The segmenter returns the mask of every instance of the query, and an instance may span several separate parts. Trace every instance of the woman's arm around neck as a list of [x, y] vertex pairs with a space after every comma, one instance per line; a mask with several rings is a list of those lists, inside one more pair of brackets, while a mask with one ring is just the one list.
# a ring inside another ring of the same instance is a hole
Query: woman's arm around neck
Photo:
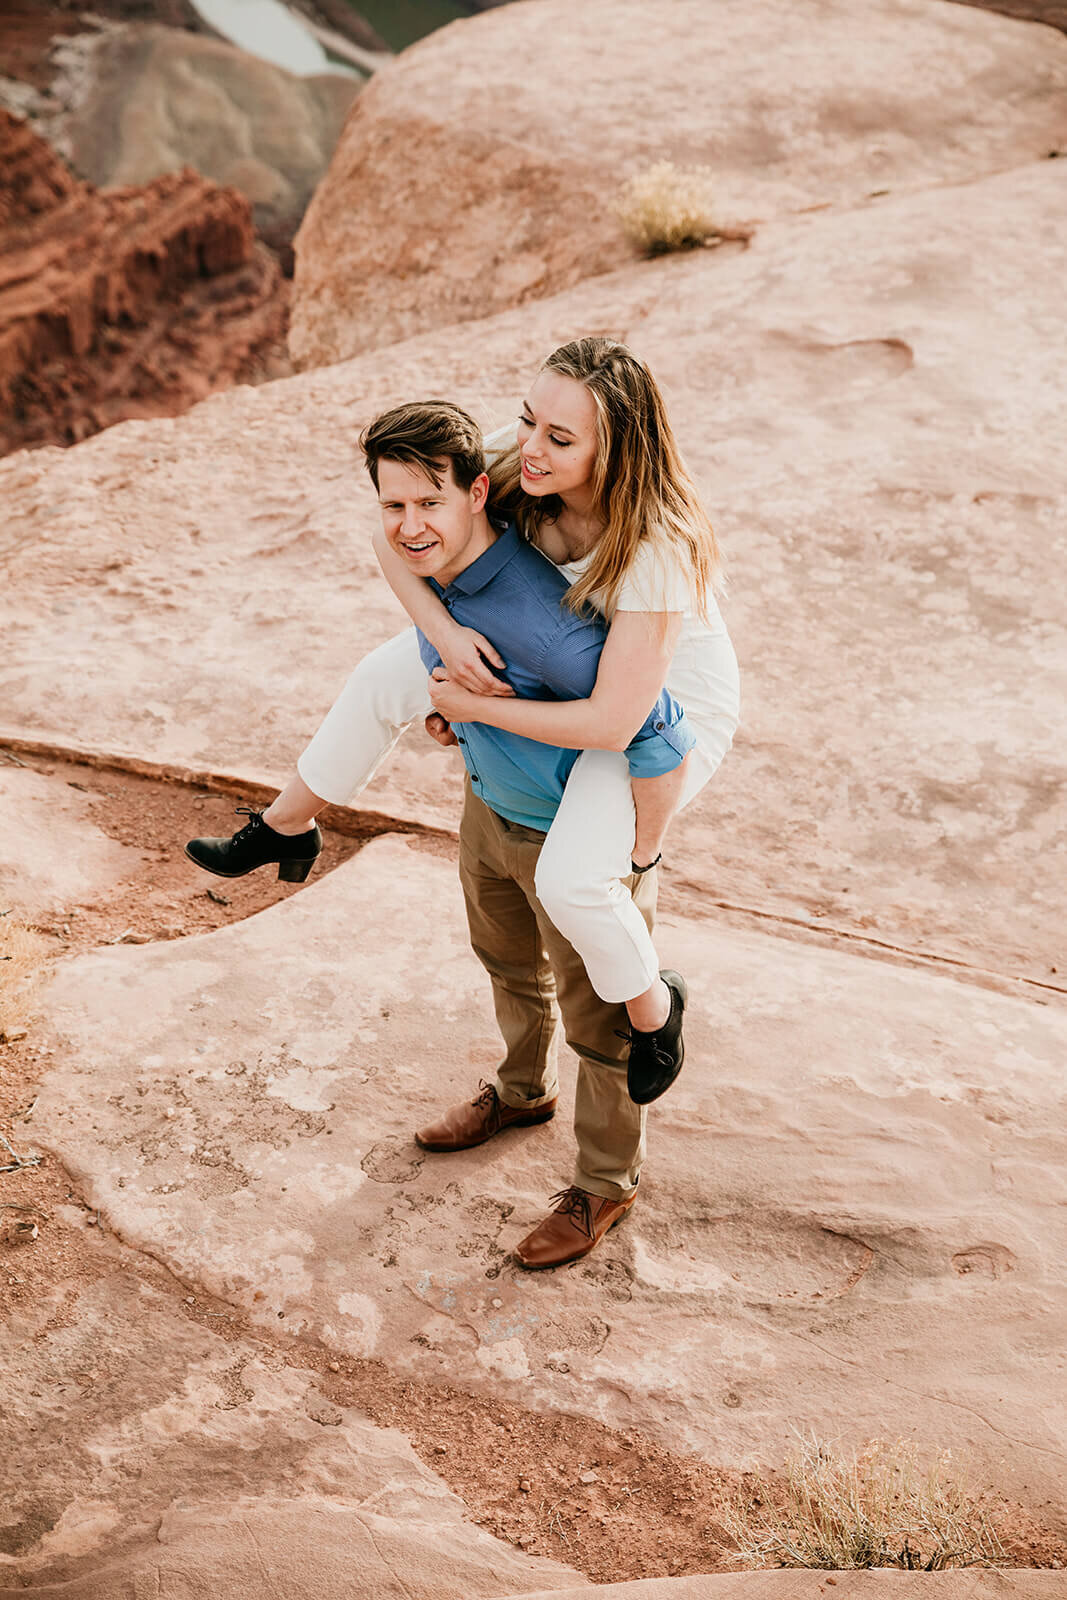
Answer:
[[378, 529], [373, 536], [373, 545], [385, 578], [415, 625], [434, 646], [452, 677], [469, 689], [491, 697], [510, 697], [514, 691], [490, 670], [490, 665], [504, 669], [505, 663], [492, 645], [483, 635], [456, 622], [429, 583], [412, 572], [390, 546], [383, 531]]

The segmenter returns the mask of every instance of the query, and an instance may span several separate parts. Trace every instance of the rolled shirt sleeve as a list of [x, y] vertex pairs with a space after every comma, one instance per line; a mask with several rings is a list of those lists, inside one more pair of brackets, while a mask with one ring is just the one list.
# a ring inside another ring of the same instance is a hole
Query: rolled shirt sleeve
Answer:
[[631, 778], [660, 776], [677, 768], [695, 745], [696, 739], [682, 708], [669, 693], [663, 691], [648, 719], [626, 750]]

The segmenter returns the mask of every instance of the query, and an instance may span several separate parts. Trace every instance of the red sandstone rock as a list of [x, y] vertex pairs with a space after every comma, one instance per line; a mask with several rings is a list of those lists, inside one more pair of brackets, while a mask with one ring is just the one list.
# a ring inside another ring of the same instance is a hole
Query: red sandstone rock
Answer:
[[273, 255], [255, 241], [249, 202], [235, 191], [214, 186], [190, 170], [167, 175], [142, 188], [98, 191], [76, 179], [25, 123], [0, 111], [0, 454], [28, 445], [76, 442], [119, 420], [173, 415], [238, 379], [284, 337], [288, 291]]
[[[1067, 265], [1067, 163], [1058, 159], [969, 184], [766, 225], [748, 252], [704, 252], [635, 265], [539, 303], [282, 382], [219, 394], [176, 423], [132, 422], [76, 449], [0, 461], [0, 504], [18, 540], [1, 561], [0, 725], [17, 734], [282, 781], [357, 659], [406, 623], [371, 553], [380, 511], [358, 456], [358, 430], [379, 410], [415, 395], [450, 395], [487, 427], [508, 421], [546, 350], [591, 330], [630, 337], [662, 383], [683, 450], [711, 509], [730, 561], [727, 618], [743, 669], [743, 718], [736, 746], [711, 787], [671, 830], [671, 855], [693, 906], [707, 899], [866, 945], [872, 940], [1041, 984], [1061, 982], [1064, 919], [1048, 864], [1067, 828], [1061, 771], [1062, 643], [1055, 542], [1067, 526], [1067, 461], [1049, 443], [1066, 435], [1060, 330]], [[416, 728], [358, 802], [370, 809], [450, 828], [460, 805], [459, 769]], [[77, 626], [57, 633], [52, 611], [60, 596], [87, 608]], [[150, 635], [152, 694], [141, 694]]]
[[624, 264], [635, 255], [612, 209], [623, 179], [660, 161], [711, 168], [721, 222], [752, 222], [810, 210], [854, 208], [874, 191], [899, 193], [1015, 167], [1067, 144], [1067, 45], [1057, 34], [937, 0], [738, 0], [683, 0], [655, 9], [654, 42], [645, 0], [542, 0], [536, 5], [509, 5], [431, 34], [378, 74], [358, 98], [297, 236], [290, 352], [299, 367], [329, 364], [453, 322], [466, 322], [548, 295]]

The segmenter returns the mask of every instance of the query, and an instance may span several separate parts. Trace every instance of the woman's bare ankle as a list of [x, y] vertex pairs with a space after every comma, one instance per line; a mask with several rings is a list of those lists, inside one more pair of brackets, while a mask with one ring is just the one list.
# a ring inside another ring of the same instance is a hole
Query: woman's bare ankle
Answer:
[[653, 984], [641, 995], [626, 1002], [626, 1008], [632, 1026], [640, 1032], [653, 1032], [664, 1026], [670, 1016], [671, 1008], [671, 993], [662, 979], [657, 978]]
[[276, 815], [271, 806], [262, 813], [263, 819], [273, 831], [283, 836], [296, 836], [309, 831], [314, 825], [314, 817], [294, 820], [290, 817], [284, 815], [280, 816]]
[[316, 815], [326, 802], [311, 791], [299, 776], [295, 776], [262, 813], [263, 819], [274, 831], [284, 836], [294, 836], [310, 831], [314, 825]]

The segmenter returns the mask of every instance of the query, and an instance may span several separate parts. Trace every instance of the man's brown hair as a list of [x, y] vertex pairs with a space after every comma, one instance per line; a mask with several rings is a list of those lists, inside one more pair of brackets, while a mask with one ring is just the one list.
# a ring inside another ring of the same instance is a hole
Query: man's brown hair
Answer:
[[359, 442], [365, 456], [368, 471], [376, 489], [379, 483], [378, 468], [382, 460], [397, 461], [421, 471], [440, 489], [444, 468], [451, 462], [454, 481], [466, 492], [485, 470], [485, 458], [481, 431], [469, 415], [451, 402], [433, 400], [400, 405], [378, 416], [363, 430]]

